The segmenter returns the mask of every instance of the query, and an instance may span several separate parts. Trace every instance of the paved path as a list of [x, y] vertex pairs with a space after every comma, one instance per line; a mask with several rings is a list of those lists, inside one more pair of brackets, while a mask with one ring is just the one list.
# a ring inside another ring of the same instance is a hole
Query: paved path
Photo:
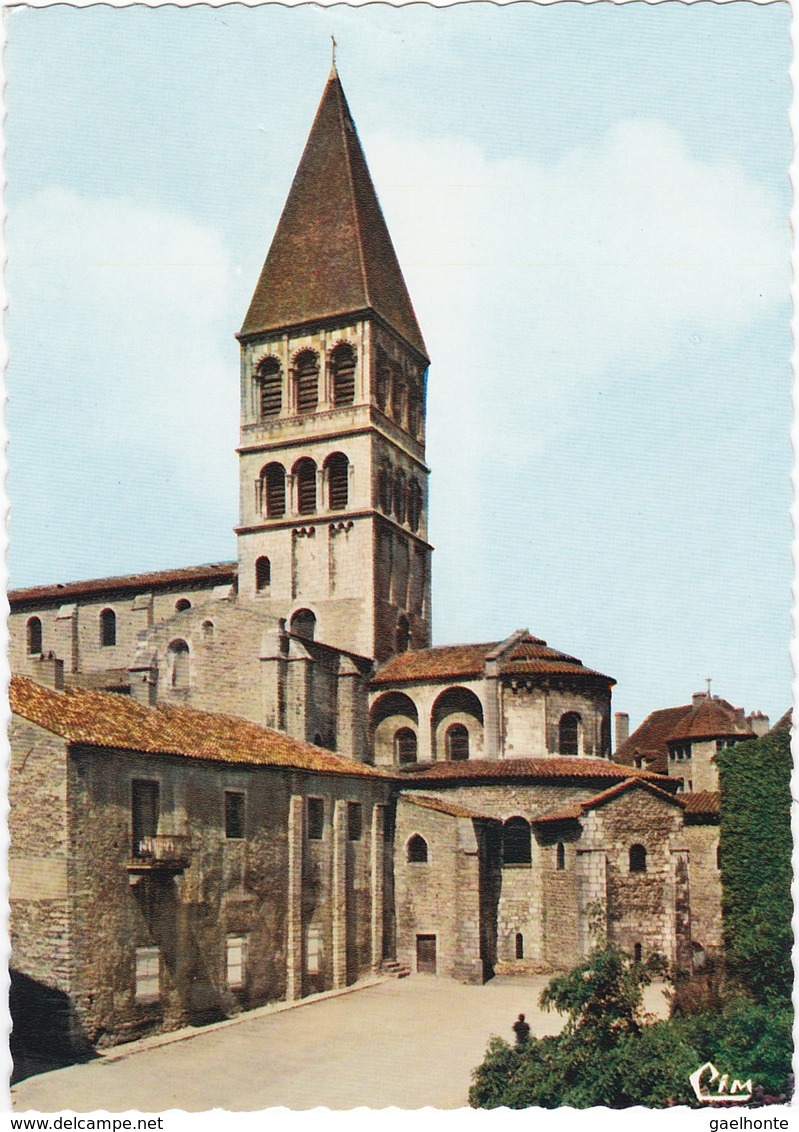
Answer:
[[90, 1112], [96, 1110], [157, 1112], [172, 1108], [201, 1112], [217, 1107], [229, 1110], [254, 1110], [281, 1105], [298, 1111], [320, 1105], [339, 1110], [356, 1107], [455, 1108], [466, 1106], [471, 1069], [480, 1062], [491, 1034], [512, 1038], [510, 1027], [519, 1011], [525, 1011], [534, 1036], [558, 1032], [563, 1022], [559, 1015], [539, 1011], [536, 1000], [548, 977], [495, 979], [483, 986], [468, 986], [435, 977], [415, 976], [402, 980], [392, 980], [261, 1016], [198, 1031], [185, 1040], [158, 1047], [140, 1048], [122, 1056], [69, 1067], [22, 1081], [11, 1090], [14, 1110]]

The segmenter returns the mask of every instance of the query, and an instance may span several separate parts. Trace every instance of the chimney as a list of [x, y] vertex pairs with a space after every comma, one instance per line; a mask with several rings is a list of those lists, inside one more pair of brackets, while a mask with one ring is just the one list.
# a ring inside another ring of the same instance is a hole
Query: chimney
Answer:
[[616, 712], [614, 716], [615, 724], [615, 749], [618, 750], [621, 746], [629, 737], [629, 714], [622, 712]]
[[770, 724], [769, 717], [761, 712], [757, 711], [750, 714], [746, 719], [747, 722], [756, 736], [760, 737], [766, 734], [770, 728]]
[[46, 656], [43, 655], [32, 659], [31, 676], [37, 683], [57, 691], [64, 691], [64, 661], [57, 658], [51, 650]]
[[692, 704], [693, 708], [697, 708], [708, 700], [708, 692], [699, 692], [692, 695]]

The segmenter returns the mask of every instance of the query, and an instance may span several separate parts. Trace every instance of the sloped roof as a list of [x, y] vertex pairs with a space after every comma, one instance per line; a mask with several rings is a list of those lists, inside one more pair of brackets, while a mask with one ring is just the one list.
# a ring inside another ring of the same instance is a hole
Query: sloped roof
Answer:
[[789, 708], [787, 712], [777, 721], [771, 729], [771, 732], [790, 731], [792, 727], [792, 708]]
[[715, 697], [702, 701], [680, 720], [669, 737], [669, 741], [676, 741], [684, 739], [705, 739], [743, 736], [754, 737], [752, 729], [743, 716], [743, 712], [736, 709], [725, 700]]
[[676, 785], [676, 780], [637, 768], [622, 766], [609, 760], [579, 756], [559, 756], [541, 759], [509, 758], [497, 760], [479, 759], [460, 761], [445, 761], [423, 764], [411, 764], [397, 769], [397, 777], [406, 781], [434, 782], [503, 779], [605, 779], [618, 781], [628, 778], [650, 779], [661, 785], [669, 782]]
[[249, 335], [370, 309], [382, 317], [426, 360], [426, 349], [338, 75], [334, 67], [327, 83], [301, 159], [240, 334]]
[[[473, 678], [481, 676], [492, 653], [502, 649], [504, 642], [482, 643], [438, 646], [421, 650], [409, 651], [390, 658], [376, 673], [371, 682], [375, 686], [415, 681], [428, 681]], [[554, 674], [588, 676], [615, 683], [612, 678], [583, 666], [580, 660], [548, 646], [546, 641], [527, 634], [498, 657], [499, 672], [505, 676], [520, 675]]]
[[668, 739], [681, 721], [693, 710], [691, 704], [652, 711], [642, 723], [614, 753], [614, 760], [622, 764], [633, 766], [637, 757], [643, 758], [652, 769], [665, 774], [667, 769], [668, 749]]
[[663, 790], [652, 782], [638, 777], [626, 779], [586, 800], [571, 803], [549, 814], [533, 819], [536, 824], [578, 819], [588, 811], [613, 800], [632, 788], [642, 788], [664, 801], [674, 804], [681, 808], [686, 808], [683, 798]]
[[681, 795], [687, 815], [718, 815], [720, 811], [720, 792], [698, 791], [696, 792], [689, 792]]
[[392, 777], [383, 771], [337, 755], [240, 718], [169, 704], [147, 707], [125, 695], [83, 690], [54, 691], [24, 677], [16, 676], [11, 679], [10, 704], [14, 713], [72, 743], [236, 764], [281, 766], [316, 772], [383, 778]]
[[461, 805], [438, 798], [424, 795], [401, 793], [400, 800], [445, 814], [454, 817], [490, 820], [498, 820], [492, 816]]
[[25, 604], [35, 604], [55, 599], [65, 603], [77, 597], [129, 591], [137, 593], [165, 587], [188, 587], [201, 584], [214, 585], [234, 582], [237, 577], [237, 562], [223, 562], [183, 568], [100, 578], [61, 584], [45, 585], [11, 590], [8, 595], [11, 608]]

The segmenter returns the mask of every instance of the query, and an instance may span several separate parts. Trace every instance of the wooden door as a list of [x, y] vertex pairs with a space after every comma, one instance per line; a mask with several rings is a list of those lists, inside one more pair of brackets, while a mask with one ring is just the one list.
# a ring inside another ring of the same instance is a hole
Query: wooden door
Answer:
[[416, 939], [417, 963], [417, 973], [436, 974], [436, 935], [417, 935]]

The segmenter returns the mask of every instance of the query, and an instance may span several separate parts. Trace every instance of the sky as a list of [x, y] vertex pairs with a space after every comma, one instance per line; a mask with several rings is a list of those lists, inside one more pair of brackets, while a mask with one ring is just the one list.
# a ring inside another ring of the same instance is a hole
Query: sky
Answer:
[[652, 709], [684, 703], [711, 678], [713, 693], [778, 718], [790, 703], [790, 183], [790, 9], [784, 4], [468, 5], [444, 9], [413, 6], [23, 9], [7, 12], [8, 404], [11, 586], [48, 583], [236, 558], [238, 349], [235, 341], [325, 83], [334, 33], [340, 74], [429, 351], [428, 408], [434, 642], [497, 640], [522, 627], [615, 678], [614, 710], [629, 712], [633, 727]]

